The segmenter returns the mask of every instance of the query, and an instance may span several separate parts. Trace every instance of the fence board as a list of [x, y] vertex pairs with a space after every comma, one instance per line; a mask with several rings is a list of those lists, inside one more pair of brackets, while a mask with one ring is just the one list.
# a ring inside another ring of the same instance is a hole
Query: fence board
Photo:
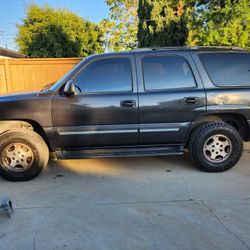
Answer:
[[52, 82], [56, 81], [60, 78], [82, 60], [81, 58], [73, 58], [67, 59], [61, 58], [63, 59], [0, 59], [0, 93], [31, 90], [39, 90], [45, 85]]
[[3, 61], [0, 61], [0, 93], [6, 93], [7, 91], [6, 77], [5, 72], [5, 66]]

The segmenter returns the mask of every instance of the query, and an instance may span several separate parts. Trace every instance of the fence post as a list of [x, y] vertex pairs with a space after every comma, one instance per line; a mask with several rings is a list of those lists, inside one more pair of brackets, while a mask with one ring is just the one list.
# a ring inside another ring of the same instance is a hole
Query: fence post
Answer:
[[11, 81], [10, 72], [9, 61], [8, 59], [4, 59], [4, 64], [5, 72], [6, 82], [5, 80], [6, 84], [6, 89], [7, 93], [9, 92], [9, 88]]

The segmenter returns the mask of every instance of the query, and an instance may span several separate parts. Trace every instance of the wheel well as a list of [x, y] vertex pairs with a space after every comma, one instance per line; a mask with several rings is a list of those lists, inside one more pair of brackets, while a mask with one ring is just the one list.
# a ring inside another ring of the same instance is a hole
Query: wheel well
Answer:
[[237, 114], [230, 114], [224, 113], [222, 114], [215, 114], [207, 115], [200, 117], [194, 121], [195, 126], [191, 129], [193, 129], [203, 122], [222, 121], [227, 123], [233, 126], [239, 132], [242, 137], [242, 138], [244, 141], [248, 141], [249, 137], [249, 127], [247, 121], [244, 116]]
[[41, 125], [38, 123], [34, 121], [30, 120], [19, 121], [15, 120], [17, 121], [0, 121], [0, 134], [12, 129], [28, 129], [33, 130], [37, 133], [43, 138], [50, 150], [51, 150], [51, 148], [46, 136], [46, 135]]

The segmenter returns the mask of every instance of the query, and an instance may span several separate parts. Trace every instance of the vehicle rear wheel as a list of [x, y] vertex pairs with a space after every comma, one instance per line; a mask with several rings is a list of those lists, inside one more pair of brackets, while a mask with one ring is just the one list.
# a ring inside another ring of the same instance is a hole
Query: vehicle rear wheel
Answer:
[[237, 130], [229, 124], [222, 122], [210, 122], [202, 124], [197, 128], [193, 132], [189, 140], [189, 150], [190, 158], [203, 170], [210, 172], [220, 172], [225, 171], [231, 168], [238, 162], [241, 157], [243, 150], [243, 141], [241, 136]]
[[0, 175], [4, 178], [11, 181], [25, 181], [30, 180], [37, 176], [48, 163], [49, 155], [49, 151], [47, 146], [42, 137], [33, 131], [25, 129], [21, 129], [19, 130], [14, 130], [8, 131], [0, 135]]

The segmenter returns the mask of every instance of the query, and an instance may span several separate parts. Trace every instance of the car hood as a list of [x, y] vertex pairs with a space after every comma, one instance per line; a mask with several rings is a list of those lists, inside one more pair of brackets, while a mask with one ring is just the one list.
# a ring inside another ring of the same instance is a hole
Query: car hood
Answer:
[[37, 91], [19, 91], [17, 92], [12, 92], [4, 94], [0, 94], [0, 97], [7, 97], [20, 96], [33, 95], [37, 95], [41, 92]]
[[9, 100], [13, 101], [15, 100], [19, 100], [23, 99], [23, 100], [37, 97], [41, 95], [42, 94], [46, 94], [43, 92], [44, 93], [37, 91], [33, 91], [25, 92], [27, 91], [24, 91], [20, 92], [14, 92], [5, 94], [1, 94], [0, 97], [0, 101]]

